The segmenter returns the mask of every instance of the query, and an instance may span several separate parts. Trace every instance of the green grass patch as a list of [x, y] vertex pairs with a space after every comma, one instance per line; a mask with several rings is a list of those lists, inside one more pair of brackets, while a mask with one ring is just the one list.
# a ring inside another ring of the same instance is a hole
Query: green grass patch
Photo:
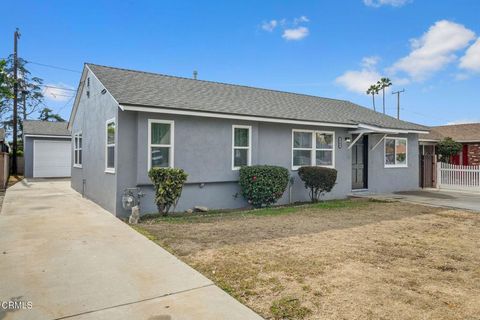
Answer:
[[332, 200], [320, 202], [312, 204], [298, 203], [290, 205], [269, 207], [260, 209], [234, 210], [212, 210], [208, 212], [196, 213], [174, 213], [164, 216], [157, 214], [147, 214], [141, 217], [141, 223], [151, 224], [168, 222], [166, 223], [198, 223], [215, 221], [221, 219], [249, 217], [275, 216], [291, 214], [308, 211], [313, 212], [336, 209], [353, 208], [368, 205], [368, 201], [347, 199], [345, 200]]
[[309, 315], [312, 311], [306, 307], [302, 306], [299, 299], [290, 297], [285, 297], [280, 299], [273, 302], [270, 308], [270, 310], [274, 317], [274, 319], [302, 319]]

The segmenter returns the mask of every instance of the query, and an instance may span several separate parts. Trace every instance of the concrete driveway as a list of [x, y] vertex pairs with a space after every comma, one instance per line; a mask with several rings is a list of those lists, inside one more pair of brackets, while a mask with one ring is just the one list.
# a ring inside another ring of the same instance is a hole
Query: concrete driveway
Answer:
[[471, 193], [458, 191], [454, 191], [431, 189], [427, 189], [423, 190], [399, 192], [388, 194], [371, 195], [371, 197], [379, 199], [403, 201], [427, 205], [452, 208], [465, 209], [480, 212], [480, 193]]
[[[0, 319], [134, 319], [157, 320], [180, 319], [261, 319], [258, 315], [231, 297], [206, 278], [98, 206], [71, 190], [69, 181], [47, 181], [19, 182], [7, 191], [0, 216], [0, 313]], [[16, 301], [20, 310], [8, 309], [8, 301]]]

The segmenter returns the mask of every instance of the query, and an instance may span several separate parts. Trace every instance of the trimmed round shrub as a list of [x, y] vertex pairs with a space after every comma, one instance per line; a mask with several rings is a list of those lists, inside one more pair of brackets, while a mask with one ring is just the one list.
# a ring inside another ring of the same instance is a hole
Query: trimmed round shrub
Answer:
[[155, 191], [155, 202], [159, 212], [163, 215], [167, 215], [171, 208], [175, 208], [176, 205], [181, 195], [184, 183], [186, 182], [188, 176], [183, 169], [175, 168], [153, 168], [149, 171], [148, 175], [154, 185]]
[[337, 170], [330, 168], [311, 166], [305, 166], [299, 168], [298, 173], [299, 177], [305, 183], [305, 188], [310, 189], [310, 197], [312, 202], [318, 202], [321, 196], [325, 193], [331, 191], [334, 186], [336, 182], [337, 176]]
[[282, 196], [285, 191], [289, 181], [289, 173], [288, 169], [279, 166], [261, 165], [257, 165], [255, 166], [245, 166], [240, 168], [240, 179], [239, 183], [241, 188], [241, 194], [250, 204], [257, 208], [264, 206], [269, 206], [275, 203]]

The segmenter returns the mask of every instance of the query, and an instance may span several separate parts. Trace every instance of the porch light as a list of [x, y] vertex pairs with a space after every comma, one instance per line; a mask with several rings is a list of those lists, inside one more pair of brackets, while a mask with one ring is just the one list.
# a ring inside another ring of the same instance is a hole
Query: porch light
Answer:
[[351, 142], [351, 137], [345, 137], [345, 143], [350, 144]]

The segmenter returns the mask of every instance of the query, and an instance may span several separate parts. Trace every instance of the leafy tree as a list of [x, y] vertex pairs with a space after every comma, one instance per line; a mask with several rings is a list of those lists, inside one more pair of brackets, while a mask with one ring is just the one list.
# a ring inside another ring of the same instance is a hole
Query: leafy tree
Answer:
[[[23, 120], [34, 113], [38, 111], [42, 104], [44, 105], [43, 101], [44, 97], [42, 88], [43, 82], [41, 78], [32, 76], [30, 72], [26, 67], [28, 62], [22, 58], [18, 58], [18, 81], [18, 121], [20, 131], [23, 131]], [[7, 131], [13, 127], [13, 101], [11, 94], [8, 99], [5, 100], [0, 110], [0, 119]], [[6, 59], [4, 70], [8, 78], [13, 80], [8, 82], [9, 91], [13, 93], [13, 84], [14, 58], [12, 54]], [[25, 95], [26, 108], [24, 108], [22, 95]]]
[[392, 85], [392, 83], [390, 79], [388, 78], [382, 78], [377, 82], [377, 86], [378, 86], [381, 91], [382, 89], [383, 95], [383, 112], [385, 115], [385, 89]]
[[5, 69], [6, 64], [6, 60], [0, 60], [0, 108], [3, 105], [5, 100], [10, 98], [12, 97], [11, 86], [12, 88], [11, 82], [12, 82]]
[[379, 94], [380, 88], [378, 84], [374, 84], [369, 87], [369, 88], [366, 92], [367, 95], [372, 95], [373, 109], [375, 111], [376, 111], [375, 100], [375, 95]]
[[438, 143], [437, 148], [438, 154], [440, 155], [440, 159], [441, 161], [449, 163], [451, 160], [452, 156], [456, 155], [460, 152], [462, 148], [462, 144], [455, 141], [451, 138], [447, 137]]
[[52, 120], [58, 122], [65, 122], [65, 119], [64, 119], [58, 114], [52, 112], [54, 111], [48, 108], [45, 108], [41, 110], [40, 114], [39, 119], [43, 121], [50, 121]]

